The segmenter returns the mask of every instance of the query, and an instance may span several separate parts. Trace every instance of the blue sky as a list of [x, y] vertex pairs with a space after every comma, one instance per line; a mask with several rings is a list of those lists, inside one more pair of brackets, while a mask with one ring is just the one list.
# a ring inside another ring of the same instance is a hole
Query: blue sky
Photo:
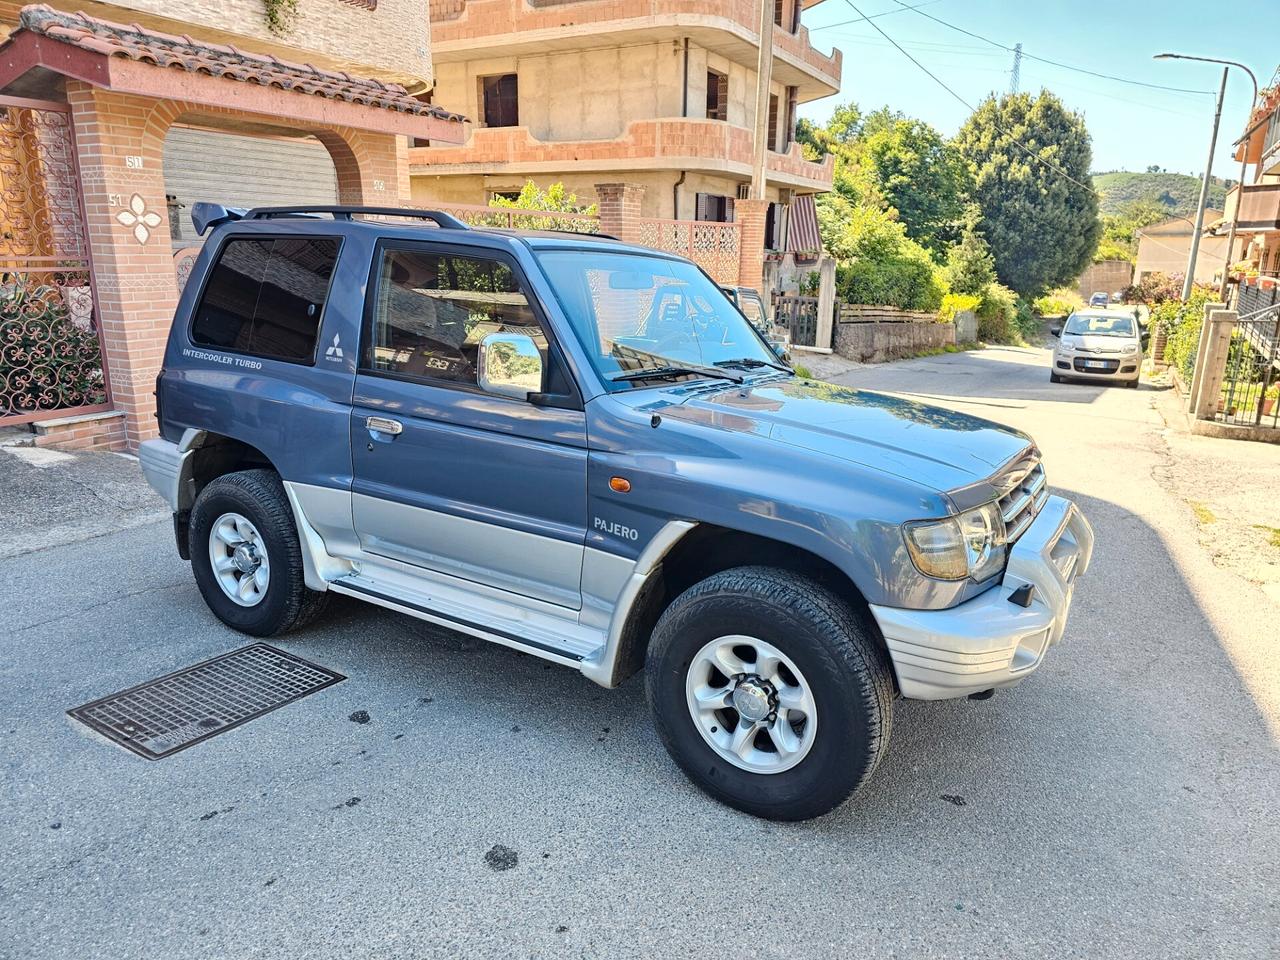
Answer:
[[[1021, 41], [1025, 53], [1138, 81], [1208, 91], [1204, 93], [1178, 93], [1104, 80], [1023, 57], [1020, 88], [1034, 92], [1046, 86], [1084, 116], [1093, 139], [1094, 170], [1143, 170], [1152, 163], [1176, 172], [1200, 174], [1205, 165], [1221, 68], [1213, 64], [1152, 60], [1154, 54], [1167, 51], [1237, 60], [1249, 66], [1265, 88], [1280, 62], [1280, 0], [1258, 0], [1243, 7], [1225, 6], [1205, 0], [1167, 0], [1157, 3], [1135, 0], [903, 0], [924, 12], [1010, 47]], [[814, 47], [826, 53], [835, 46], [844, 52], [841, 94], [801, 106], [800, 115], [822, 122], [837, 103], [853, 100], [865, 111], [885, 105], [928, 121], [948, 136], [955, 132], [970, 112], [880, 36], [869, 21], [846, 23], [859, 17], [847, 0], [826, 0], [804, 14]], [[858, 9], [971, 104], [1009, 87], [1013, 55], [900, 7], [894, 0], [852, 0]], [[1238, 178], [1240, 165], [1230, 159], [1230, 143], [1243, 132], [1252, 89], [1246, 74], [1234, 68], [1228, 82], [1214, 172], [1222, 177]]]

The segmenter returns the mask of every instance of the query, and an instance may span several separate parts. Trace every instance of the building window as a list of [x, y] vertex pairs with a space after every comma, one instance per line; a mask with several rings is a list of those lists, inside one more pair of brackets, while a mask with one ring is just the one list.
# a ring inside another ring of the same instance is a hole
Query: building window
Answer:
[[490, 199], [502, 199], [513, 202], [518, 200], [520, 196], [520, 191], [490, 191]]
[[707, 75], [706, 118], [723, 121], [727, 119], [728, 79], [725, 75], [708, 69]]
[[785, 216], [783, 203], [770, 203], [766, 212], [764, 245], [766, 250], [781, 252], [785, 246], [784, 225]]
[[294, 237], [230, 240], [223, 249], [207, 283], [191, 327], [191, 341], [196, 344], [266, 358], [307, 363], [314, 362], [317, 335], [338, 250], [336, 238]]
[[726, 196], [698, 193], [696, 197], [695, 219], [701, 221], [724, 222], [732, 222], [734, 218], [734, 198]]
[[518, 106], [518, 86], [517, 75], [515, 73], [481, 78], [482, 110], [485, 127], [511, 127], [519, 125]]
[[782, 26], [784, 22], [785, 8], [785, 0], [775, 0], [774, 5], [774, 23], [778, 26]]
[[769, 101], [767, 136], [767, 145], [768, 149], [778, 151], [778, 140], [779, 100], [776, 95], [771, 95]]

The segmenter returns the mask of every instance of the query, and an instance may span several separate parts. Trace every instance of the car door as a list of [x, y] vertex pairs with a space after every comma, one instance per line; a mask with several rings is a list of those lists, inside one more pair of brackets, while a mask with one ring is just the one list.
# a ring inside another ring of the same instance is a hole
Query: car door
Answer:
[[[514, 258], [504, 251], [428, 241], [385, 241], [375, 251], [351, 421], [353, 461], [353, 520], [364, 551], [570, 608], [580, 608], [580, 578], [586, 531], [586, 420], [557, 348]], [[481, 388], [477, 367], [480, 342], [490, 333], [519, 333], [533, 338], [543, 363], [543, 388], [530, 399], [496, 395]]]

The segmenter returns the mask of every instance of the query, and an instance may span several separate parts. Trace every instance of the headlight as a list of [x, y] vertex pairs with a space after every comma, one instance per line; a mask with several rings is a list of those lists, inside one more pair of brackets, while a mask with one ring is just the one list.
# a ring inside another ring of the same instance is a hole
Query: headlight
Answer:
[[1068, 352], [1075, 350], [1077, 345], [1074, 340], [1064, 338], [1060, 340], [1060, 346], [1063, 351]]
[[1139, 345], [1131, 343], [1124, 346], [1122, 351], [1124, 354], [1131, 355], [1139, 352]]
[[1005, 556], [1006, 530], [999, 510], [994, 502], [956, 516], [939, 520], [910, 522], [904, 526], [904, 537], [914, 564], [922, 574], [936, 579], [956, 581], [969, 577], [980, 582], [995, 574], [1003, 567]]

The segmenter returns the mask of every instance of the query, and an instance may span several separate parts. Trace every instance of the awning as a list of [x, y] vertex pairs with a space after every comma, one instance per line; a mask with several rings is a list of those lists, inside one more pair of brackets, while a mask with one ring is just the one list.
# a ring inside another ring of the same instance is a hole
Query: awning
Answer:
[[69, 14], [41, 4], [22, 8], [19, 27], [0, 48], [0, 91], [35, 69], [83, 80], [101, 88], [162, 99], [178, 100], [277, 117], [289, 117], [311, 122], [455, 142], [462, 142], [464, 118], [411, 96], [402, 85], [335, 72], [229, 46], [153, 31], [137, 25], [126, 26], [82, 14]]
[[822, 244], [817, 222], [815, 199], [813, 195], [800, 195], [792, 200], [789, 206], [789, 225], [787, 243], [787, 250], [800, 259], [810, 260], [819, 258], [822, 251]]

